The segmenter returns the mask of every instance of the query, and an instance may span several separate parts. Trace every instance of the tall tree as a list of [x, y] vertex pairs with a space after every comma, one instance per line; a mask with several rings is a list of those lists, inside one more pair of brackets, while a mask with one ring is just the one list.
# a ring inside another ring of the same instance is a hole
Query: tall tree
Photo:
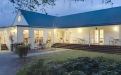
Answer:
[[[19, 11], [17, 10], [21, 9], [33, 11], [37, 11], [37, 8], [40, 7], [44, 7], [39, 10], [46, 12], [46, 9], [45, 11], [44, 6], [48, 5], [53, 6], [57, 4], [55, 2], [58, 0], [0, 0], [1, 10], [2, 12], [2, 1], [8, 1], [12, 3], [13, 5], [14, 7], [15, 5], [15, 11]], [[108, 3], [112, 4], [114, 3], [110, 0], [101, 0], [101, 3], [110, 4]], [[82, 1], [83, 2], [87, 0], [68, 0], [69, 1], [73, 1], [77, 2]], [[93, 2], [93, 1], [97, 1], [95, 0], [89, 0]], [[65, 0], [63, 0], [65, 1], [67, 0]]]

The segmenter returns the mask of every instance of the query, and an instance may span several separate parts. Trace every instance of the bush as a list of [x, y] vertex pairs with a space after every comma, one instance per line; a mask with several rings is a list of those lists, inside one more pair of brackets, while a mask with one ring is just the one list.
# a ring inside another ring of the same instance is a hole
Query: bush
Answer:
[[114, 61], [115, 60], [105, 58], [103, 57], [90, 58], [88, 57], [80, 57], [78, 58], [69, 60], [65, 62], [60, 64], [60, 62], [58, 65], [58, 63], [54, 61], [47, 63], [47, 65], [43, 66], [44, 61], [42, 60], [38, 60], [36, 63], [29, 66], [25, 68], [20, 70], [17, 74], [18, 75], [121, 75], [121, 64]]
[[22, 58], [26, 56], [27, 56], [28, 50], [29, 52], [30, 46], [28, 45], [18, 45], [17, 47], [17, 51], [16, 51], [20, 58]]
[[20, 45], [24, 45], [24, 43], [15, 43], [13, 44], [14, 50], [15, 51], [13, 52], [18, 53], [17, 50], [18, 52], [17, 48], [18, 49], [17, 47]]
[[27, 56], [28, 51], [32, 48], [30, 48], [31, 45], [30, 44], [26, 45], [23, 43], [15, 43], [13, 44], [15, 51], [15, 53], [19, 55], [18, 56], [21, 58], [25, 58], [23, 57]]
[[108, 59], [101, 57], [96, 58], [92, 59], [88, 57], [80, 57], [82, 58], [77, 58], [73, 60], [68, 60], [70, 61], [64, 63], [64, 65], [63, 63], [61, 67], [54, 69], [54, 71], [52, 71], [56, 74], [54, 75], [121, 75], [121, 68], [120, 64], [117, 63], [110, 59]]
[[40, 59], [33, 64], [21, 69], [17, 74], [18, 75], [44, 75], [45, 72], [43, 68], [44, 66], [44, 60], [42, 59]]

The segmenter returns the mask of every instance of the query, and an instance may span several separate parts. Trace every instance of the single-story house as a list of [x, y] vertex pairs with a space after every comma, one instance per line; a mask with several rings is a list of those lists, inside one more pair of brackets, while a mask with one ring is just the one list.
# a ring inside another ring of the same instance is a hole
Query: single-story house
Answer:
[[90, 46], [91, 44], [106, 45], [116, 45], [120, 46], [121, 44], [121, 7], [116, 7], [112, 8], [93, 11], [82, 13], [64, 16], [56, 17], [58, 16], [53, 16], [45, 14], [38, 13], [24, 10], [20, 10], [17, 15], [13, 23], [13, 25], [6, 27], [1, 27], [0, 30], [0, 38], [1, 44], [6, 44], [6, 45], [10, 51], [10, 44], [12, 43], [10, 37], [12, 37], [14, 43], [19, 42], [23, 42], [27, 44], [31, 44], [32, 48], [34, 48], [34, 45], [40, 43], [47, 43], [48, 39], [51, 44], [51, 45], [55, 43], [70, 43], [83, 44], [87, 44]]

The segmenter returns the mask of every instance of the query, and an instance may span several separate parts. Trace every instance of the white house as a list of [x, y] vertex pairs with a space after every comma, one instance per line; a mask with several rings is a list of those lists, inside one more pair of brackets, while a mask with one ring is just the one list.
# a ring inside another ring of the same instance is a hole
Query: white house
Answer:
[[6, 44], [9, 50], [10, 50], [10, 43], [11, 45], [10, 35], [13, 36], [14, 42], [14, 43], [19, 42], [31, 43], [33, 49], [34, 44], [38, 44], [39, 40], [42, 41], [44, 42], [42, 43], [46, 43], [47, 40], [51, 40], [51, 45], [55, 43], [72, 43], [83, 44], [87, 44], [90, 46], [91, 44], [106, 45], [121, 45], [121, 7], [114, 7], [116, 8], [112, 8], [94, 11], [76, 14], [58, 17], [54, 16], [47, 15], [29, 11], [21, 10], [20, 11], [17, 15], [12, 26], [4, 27], [0, 28], [0, 38], [1, 44]]

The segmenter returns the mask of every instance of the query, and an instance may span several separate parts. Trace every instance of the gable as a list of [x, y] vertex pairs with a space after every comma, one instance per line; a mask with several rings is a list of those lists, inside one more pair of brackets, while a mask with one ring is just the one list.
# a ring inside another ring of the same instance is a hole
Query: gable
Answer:
[[16, 25], [28, 25], [28, 24], [24, 17], [21, 13], [22, 12], [18, 12], [18, 13], [15, 18], [13, 25], [13, 26]]

